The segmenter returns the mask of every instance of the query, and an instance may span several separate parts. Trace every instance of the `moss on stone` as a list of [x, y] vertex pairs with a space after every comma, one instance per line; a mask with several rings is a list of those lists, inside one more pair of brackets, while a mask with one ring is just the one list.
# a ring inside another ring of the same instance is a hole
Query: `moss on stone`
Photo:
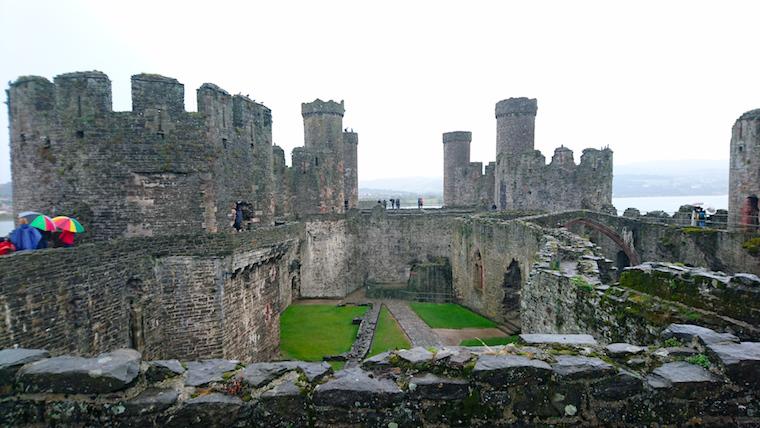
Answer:
[[756, 237], [746, 241], [742, 244], [742, 248], [746, 250], [750, 255], [755, 256], [760, 256], [760, 237]]

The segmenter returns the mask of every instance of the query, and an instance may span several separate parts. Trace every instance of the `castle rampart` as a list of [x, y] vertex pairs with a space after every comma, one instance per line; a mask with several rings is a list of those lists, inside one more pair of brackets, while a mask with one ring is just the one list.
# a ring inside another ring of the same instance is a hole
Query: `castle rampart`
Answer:
[[99, 72], [78, 72], [57, 76], [52, 83], [42, 77], [21, 77], [8, 90], [9, 97], [14, 205], [16, 212], [30, 210], [75, 216], [88, 226], [88, 239], [106, 239], [116, 237], [179, 233], [203, 230], [213, 232], [229, 227], [231, 209], [236, 201], [244, 201], [253, 207], [252, 223], [270, 224], [274, 213], [271, 144], [271, 113], [268, 108], [244, 97], [231, 95], [216, 85], [206, 83], [197, 90], [198, 114], [184, 110], [184, 86], [174, 79], [156, 75], [140, 74], [132, 77], [132, 112], [112, 112], [111, 84], [106, 75]]
[[754, 232], [760, 231], [758, 200], [760, 196], [760, 169], [758, 165], [760, 161], [760, 108], [745, 113], [737, 119], [733, 126], [730, 148], [729, 185], [729, 224], [732, 229], [739, 229]]

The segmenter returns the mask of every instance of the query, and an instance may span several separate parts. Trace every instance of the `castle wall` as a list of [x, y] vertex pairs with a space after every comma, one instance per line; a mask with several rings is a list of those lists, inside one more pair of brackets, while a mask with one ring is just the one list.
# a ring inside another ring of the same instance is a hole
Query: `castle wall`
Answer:
[[8, 90], [15, 208], [16, 212], [32, 210], [54, 215], [70, 215], [80, 220], [89, 231], [79, 239], [105, 239], [122, 236], [144, 236], [219, 230], [229, 227], [229, 210], [235, 200], [251, 201], [270, 208], [261, 211], [271, 213], [272, 201], [266, 202], [272, 186], [262, 185], [263, 191], [256, 194], [254, 169], [267, 168], [266, 145], [271, 143], [271, 125], [266, 125], [267, 118], [261, 119], [262, 144], [263, 162], [255, 164], [248, 134], [233, 124], [233, 102], [229, 94], [209, 83], [198, 90], [199, 113], [186, 113], [182, 104], [184, 89], [176, 80], [154, 75], [135, 75], [132, 80], [133, 112], [111, 112], [110, 80], [98, 71], [58, 75], [53, 84], [41, 77], [21, 77]]
[[233, 358], [247, 361], [274, 358], [277, 352], [279, 313], [292, 299], [291, 286], [298, 283], [298, 238], [303, 231], [299, 224], [239, 234], [213, 234], [125, 239], [80, 245], [73, 249], [54, 249], [15, 254], [0, 258], [0, 314], [5, 321], [0, 327], [0, 347], [44, 347], [53, 352], [65, 352], [93, 355], [111, 349], [133, 346], [152, 358]]
[[451, 259], [453, 286], [456, 297], [460, 303], [499, 322], [519, 325], [519, 312], [520, 292], [536, 256], [543, 233], [541, 229], [520, 221], [511, 221], [503, 222], [486, 219], [468, 218], [458, 218], [452, 228]]
[[467, 168], [470, 163], [470, 156], [471, 132], [463, 131], [443, 133], [444, 155], [444, 169], [443, 173], [444, 181], [444, 205], [448, 207], [465, 205], [461, 199], [467, 194], [461, 194], [457, 188], [458, 184], [467, 182], [469, 176], [465, 175], [466, 171], [459, 170], [462, 168]]
[[292, 182], [292, 176], [294, 168], [286, 166], [284, 150], [280, 147], [274, 144], [273, 149], [273, 182], [275, 207], [274, 216], [278, 218], [285, 218], [293, 215], [293, 198], [292, 189], [294, 188]]
[[[732, 135], [730, 147], [729, 186], [729, 225], [733, 230], [742, 229], [755, 232], [760, 230], [757, 226], [760, 222], [758, 220], [757, 199], [760, 195], [760, 169], [757, 164], [760, 160], [760, 109], [747, 112], [737, 119], [732, 129]], [[755, 196], [754, 201], [747, 197]], [[755, 207], [750, 207], [754, 203]]]

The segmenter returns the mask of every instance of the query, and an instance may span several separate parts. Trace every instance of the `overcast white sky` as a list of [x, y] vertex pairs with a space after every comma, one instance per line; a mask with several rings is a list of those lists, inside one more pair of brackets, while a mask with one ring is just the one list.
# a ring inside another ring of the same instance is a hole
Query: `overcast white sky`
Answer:
[[[108, 73], [113, 85], [114, 110], [131, 110], [130, 76], [144, 71], [178, 78], [185, 86], [187, 110], [196, 110], [195, 91], [203, 82], [213, 82], [232, 93], [248, 94], [273, 109], [274, 142], [285, 148], [288, 159], [292, 148], [304, 144], [300, 103], [318, 98], [346, 100], [345, 126], [359, 131], [359, 173], [362, 180], [386, 177], [443, 175], [441, 133], [454, 130], [473, 131], [472, 160], [486, 162], [495, 158], [495, 102], [518, 95], [538, 98], [536, 145], [548, 157], [560, 143], [575, 150], [577, 162], [584, 147], [612, 147], [617, 165], [654, 159], [728, 159], [731, 124], [743, 112], [760, 106], [759, 1], [712, 1], [532, 1], [528, 2], [364, 1], [169, 2], [165, 1], [0, 1], [0, 82], [31, 74], [51, 78], [60, 73], [95, 69]], [[8, 133], [0, 132], [0, 183], [10, 179]], [[0, 126], [7, 130], [7, 113], [2, 111]]]

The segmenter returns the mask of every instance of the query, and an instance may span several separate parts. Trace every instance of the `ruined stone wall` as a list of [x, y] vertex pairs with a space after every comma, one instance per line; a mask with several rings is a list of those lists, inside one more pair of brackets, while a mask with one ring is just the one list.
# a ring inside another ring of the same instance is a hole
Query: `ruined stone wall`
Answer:
[[293, 197], [292, 191], [293, 187], [292, 182], [292, 176], [294, 169], [286, 166], [284, 150], [276, 144], [273, 148], [273, 179], [275, 207], [274, 216], [280, 219], [291, 217], [293, 213], [292, 201]]
[[606, 343], [622, 342], [636, 344], [648, 343], [656, 340], [660, 332], [671, 323], [696, 324], [718, 330], [731, 332], [743, 340], [759, 340], [760, 331], [757, 327], [752, 303], [737, 305], [738, 300], [749, 302], [756, 300], [758, 278], [751, 275], [742, 274], [732, 277], [702, 269], [684, 268], [663, 264], [646, 264], [626, 269], [620, 280], [620, 286], [610, 286], [609, 268], [613, 262], [598, 256], [598, 249], [579, 236], [560, 230], [555, 230], [543, 237], [539, 255], [531, 269], [522, 293], [521, 318], [523, 331], [538, 333], [555, 333], [566, 334], [589, 333]]
[[[89, 360], [48, 354], [45, 350], [1, 350], [0, 388], [7, 397], [0, 402], [0, 424], [11, 426], [155, 426], [180, 427], [276, 426], [352, 427], [529, 426], [686, 426], [696, 423], [707, 426], [757, 426], [760, 422], [758, 342], [733, 342], [725, 335], [674, 324], [650, 347], [629, 345], [601, 346], [590, 335], [520, 335], [520, 343], [506, 347], [425, 349], [421, 347], [382, 354], [362, 362], [360, 366], [333, 373], [328, 364], [290, 361], [241, 365], [235, 360], [189, 361], [143, 361], [139, 353], [123, 348]], [[685, 361], [682, 356], [657, 346], [667, 337], [684, 343], [679, 352], [701, 356], [702, 365]], [[709, 337], [723, 339], [717, 342], [703, 342]]]
[[309, 298], [341, 298], [362, 285], [360, 281], [356, 281], [352, 274], [357, 268], [354, 257], [354, 243], [355, 237], [348, 230], [347, 222], [344, 216], [331, 216], [323, 218], [313, 217], [305, 222], [305, 231], [301, 248], [301, 272], [300, 297]]
[[45, 347], [52, 351], [90, 355], [117, 347], [134, 346], [153, 358], [198, 358], [225, 357], [246, 360], [272, 358], [277, 349], [279, 311], [291, 302], [291, 284], [298, 281], [299, 271], [292, 267], [298, 256], [298, 238], [302, 232], [300, 224], [241, 234], [218, 234], [124, 239], [80, 245], [73, 249], [54, 249], [14, 254], [0, 259], [0, 311], [5, 321], [0, 328], [0, 346]]
[[483, 164], [479, 162], [470, 162], [470, 154], [471, 132], [463, 131], [443, 133], [444, 153], [444, 206], [449, 207], [471, 207], [488, 208], [492, 205], [493, 185], [493, 166], [486, 167], [486, 173], [483, 175]]
[[534, 150], [535, 120], [537, 104], [535, 99], [519, 98], [509, 98], [496, 104], [497, 134], [497, 145], [493, 200], [500, 210], [539, 210], [552, 212], [579, 208], [599, 211], [611, 209], [612, 187], [612, 151], [607, 148], [602, 150], [584, 149], [579, 166], [574, 163], [572, 151], [564, 147], [557, 148], [550, 164], [546, 164], [544, 156], [538, 151]]
[[[262, 223], [271, 219], [271, 185], [258, 178], [272, 175], [270, 171], [256, 171], [271, 164], [271, 123], [266, 108], [239, 97], [232, 97], [214, 85], [206, 84], [198, 90], [199, 113], [185, 112], [183, 103], [184, 87], [174, 79], [144, 74], [132, 76], [133, 112], [112, 112], [111, 86], [107, 76], [97, 71], [58, 75], [53, 83], [41, 77], [20, 77], [8, 90], [15, 212], [31, 210], [57, 215], [70, 215], [79, 219], [88, 230], [82, 239], [105, 239], [122, 236], [142, 236], [224, 230], [232, 220], [227, 217], [234, 201], [245, 200], [262, 207]], [[238, 121], [234, 117], [234, 105], [238, 105]], [[263, 112], [248, 115], [246, 108]], [[250, 126], [256, 138], [251, 145]]]
[[539, 247], [543, 231], [533, 225], [517, 221], [502, 221], [495, 219], [474, 217], [457, 219], [453, 227], [451, 249], [451, 261], [454, 292], [459, 303], [502, 323], [511, 323], [519, 327], [520, 294]]
[[[683, 228], [664, 224], [588, 211], [569, 211], [560, 213], [531, 217], [530, 221], [548, 227], [555, 227], [579, 218], [586, 218], [607, 226], [625, 242], [631, 244], [639, 256], [641, 261], [664, 261], [677, 262], [695, 266], [703, 266], [712, 270], [733, 273], [746, 272], [760, 275], [760, 255], [753, 255], [749, 249], [742, 247], [753, 236], [744, 233], [705, 228], [699, 229], [687, 227]], [[604, 256], [614, 261], [622, 248], [599, 232], [582, 225], [575, 225], [569, 229], [586, 237], [600, 246]]]
[[380, 207], [376, 207], [371, 213], [363, 213], [359, 216], [352, 217], [352, 230], [356, 232], [357, 254], [357, 264], [353, 267], [360, 272], [360, 279], [364, 281], [390, 283], [406, 283], [409, 278], [410, 269], [414, 263], [438, 257], [449, 257], [452, 228], [454, 216], [417, 213], [390, 213]]
[[[733, 126], [730, 148], [729, 187], [729, 223], [733, 230], [744, 229], [754, 232], [760, 232], [759, 227], [751, 227], [759, 224], [758, 217], [757, 197], [760, 197], [760, 169], [757, 164], [760, 160], [760, 108], [745, 113], [739, 117]], [[754, 200], [747, 198], [755, 195]], [[746, 222], [750, 227], [741, 224]]]

